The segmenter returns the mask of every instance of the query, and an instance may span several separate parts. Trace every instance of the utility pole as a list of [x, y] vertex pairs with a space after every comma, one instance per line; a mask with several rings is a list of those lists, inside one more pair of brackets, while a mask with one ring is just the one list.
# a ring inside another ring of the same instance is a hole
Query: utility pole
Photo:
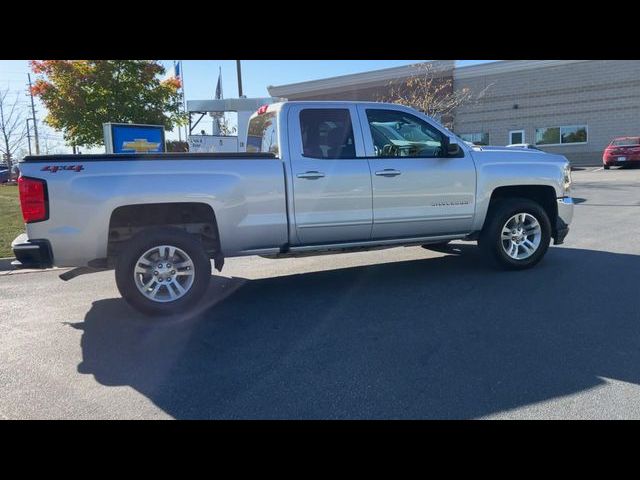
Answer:
[[39, 143], [37, 127], [37, 122], [35, 113], [35, 109], [32, 91], [31, 92], [32, 86], [30, 74], [28, 72], [29, 93], [31, 98], [31, 102], [34, 132], [35, 143], [36, 155], [39, 155], [40, 151], [39, 150]]
[[236, 60], [237, 74], [238, 84], [239, 98], [243, 98], [242, 80], [241, 71], [241, 62], [240, 60]]
[[26, 123], [28, 142], [28, 149], [30, 157], [32, 155], [31, 144], [31, 137], [29, 125], [29, 121], [33, 121], [33, 119], [32, 118], [28, 118], [26, 119]]

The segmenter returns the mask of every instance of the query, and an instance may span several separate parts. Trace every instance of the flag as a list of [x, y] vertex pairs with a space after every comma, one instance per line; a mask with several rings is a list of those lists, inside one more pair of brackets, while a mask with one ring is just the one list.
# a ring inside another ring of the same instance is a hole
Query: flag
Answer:
[[220, 67], [218, 80], [215, 93], [215, 99], [222, 99], [223, 97], [222, 86], [221, 67]]
[[181, 80], [181, 71], [180, 66], [181, 68], [180, 62], [175, 62], [174, 60], [174, 77], [175, 77]]

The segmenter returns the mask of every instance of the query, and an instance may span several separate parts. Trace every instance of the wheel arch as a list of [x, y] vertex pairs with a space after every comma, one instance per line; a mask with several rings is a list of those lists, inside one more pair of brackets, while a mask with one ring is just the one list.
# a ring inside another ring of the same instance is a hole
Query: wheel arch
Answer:
[[126, 242], [145, 229], [157, 227], [171, 227], [180, 229], [198, 238], [208, 256], [214, 259], [216, 269], [221, 270], [224, 263], [216, 215], [210, 204], [201, 202], [169, 202], [165, 203], [148, 203], [123, 205], [119, 206], [112, 211], [109, 221], [107, 247], [107, 253], [108, 263], [113, 264]]
[[532, 184], [530, 185], [518, 185], [500, 186], [493, 189], [490, 196], [486, 212], [482, 226], [484, 228], [491, 214], [492, 208], [501, 200], [512, 198], [522, 198], [534, 201], [540, 205], [545, 211], [548, 217], [552, 227], [552, 237], [555, 238], [556, 234], [556, 226], [558, 215], [557, 197], [555, 187], [548, 185], [538, 185]]

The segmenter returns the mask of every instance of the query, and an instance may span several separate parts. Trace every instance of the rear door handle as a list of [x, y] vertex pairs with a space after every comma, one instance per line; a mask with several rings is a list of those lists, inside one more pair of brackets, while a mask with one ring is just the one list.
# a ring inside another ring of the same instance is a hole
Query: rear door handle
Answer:
[[325, 174], [321, 172], [315, 171], [309, 171], [303, 173], [297, 174], [297, 178], [312, 179], [316, 179], [325, 177]]
[[375, 174], [376, 176], [393, 177], [401, 175], [401, 172], [397, 170], [393, 169], [385, 169], [381, 171], [376, 171]]

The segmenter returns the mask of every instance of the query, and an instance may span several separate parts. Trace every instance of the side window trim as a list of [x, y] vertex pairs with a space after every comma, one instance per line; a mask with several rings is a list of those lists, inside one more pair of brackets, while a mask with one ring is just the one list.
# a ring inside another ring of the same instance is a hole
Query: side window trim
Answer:
[[446, 155], [437, 157], [415, 156], [404, 156], [400, 157], [394, 156], [377, 156], [375, 153], [373, 137], [368, 119], [367, 110], [385, 110], [402, 113], [412, 116], [428, 125], [430, 129], [437, 133], [442, 139], [443, 143], [449, 136], [426, 119], [420, 117], [413, 112], [409, 112], [403, 109], [390, 108], [387, 106], [374, 107], [370, 105], [358, 105], [358, 114], [360, 126], [362, 133], [365, 146], [366, 159], [392, 159], [396, 158], [409, 159], [429, 159], [446, 158]]

